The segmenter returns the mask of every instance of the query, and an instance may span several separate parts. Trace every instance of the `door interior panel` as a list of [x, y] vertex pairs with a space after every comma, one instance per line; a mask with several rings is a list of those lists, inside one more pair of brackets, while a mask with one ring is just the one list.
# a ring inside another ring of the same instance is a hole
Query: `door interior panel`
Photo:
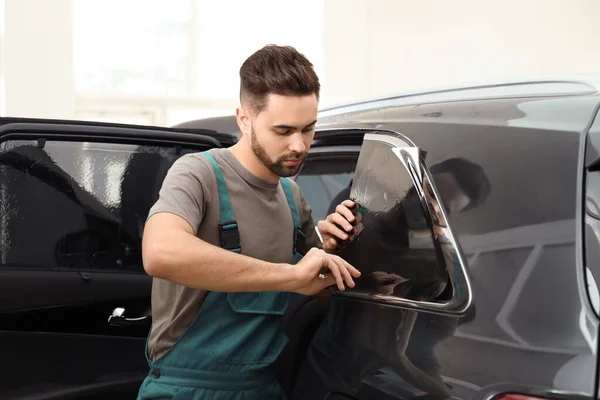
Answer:
[[13, 360], [12, 364], [2, 363], [1, 371], [2, 381], [0, 399], [56, 399], [85, 398], [90, 395], [115, 395], [107, 398], [118, 398], [128, 392], [135, 395], [145, 375], [147, 365], [143, 355], [145, 344], [145, 338], [112, 337], [80, 334], [29, 332], [14, 332], [0, 331], [0, 350], [4, 360]]
[[[108, 325], [108, 318], [116, 307], [124, 307], [129, 317], [139, 317], [149, 314], [151, 283], [151, 277], [139, 274], [112, 274], [90, 273], [86, 280], [77, 273], [4, 271], [0, 275], [0, 330], [9, 331], [84, 333], [103, 335], [118, 335], [123, 334], [119, 329]], [[147, 333], [147, 325], [142, 332], [128, 332], [128, 336], [144, 337]]]

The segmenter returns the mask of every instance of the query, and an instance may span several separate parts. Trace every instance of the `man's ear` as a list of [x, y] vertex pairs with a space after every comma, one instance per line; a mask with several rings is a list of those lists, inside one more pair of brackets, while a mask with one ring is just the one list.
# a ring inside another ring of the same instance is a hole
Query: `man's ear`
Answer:
[[250, 115], [245, 108], [241, 107], [236, 109], [236, 118], [238, 126], [240, 130], [243, 135], [249, 135], [251, 131], [251, 122]]

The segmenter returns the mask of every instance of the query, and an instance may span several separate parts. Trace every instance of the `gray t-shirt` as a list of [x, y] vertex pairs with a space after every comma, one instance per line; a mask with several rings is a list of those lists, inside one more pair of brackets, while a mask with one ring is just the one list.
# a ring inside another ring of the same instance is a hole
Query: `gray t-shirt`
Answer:
[[[288, 263], [292, 261], [294, 227], [291, 213], [281, 184], [268, 182], [257, 177], [244, 168], [228, 149], [211, 149], [211, 153], [221, 168], [229, 194], [233, 212], [239, 227], [242, 254], [273, 263]], [[218, 226], [220, 221], [219, 199], [213, 167], [205, 157], [197, 153], [183, 156], [172, 165], [164, 181], [157, 201], [151, 209], [148, 217], [161, 212], [173, 213], [183, 218], [191, 225], [197, 237], [211, 244], [219, 246]], [[152, 289], [152, 329], [148, 344], [150, 359], [154, 360], [165, 354], [191, 324], [198, 313], [206, 296], [207, 291], [190, 288], [154, 277]], [[307, 234], [308, 247], [322, 247], [315, 229], [310, 208], [295, 182], [290, 181], [303, 231]]]

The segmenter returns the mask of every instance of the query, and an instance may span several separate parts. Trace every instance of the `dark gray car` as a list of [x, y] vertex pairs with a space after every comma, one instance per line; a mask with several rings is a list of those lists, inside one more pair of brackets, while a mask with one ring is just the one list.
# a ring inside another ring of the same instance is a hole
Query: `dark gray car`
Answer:
[[[291, 340], [276, 365], [278, 377], [291, 399], [307, 399], [520, 399], [519, 395], [556, 399], [597, 397], [598, 369], [598, 281], [600, 270], [600, 153], [599, 80], [560, 79], [452, 89], [374, 100], [321, 110], [314, 145], [296, 180], [311, 205], [315, 221], [324, 218], [343, 198], [355, 199], [357, 222], [350, 240], [339, 247], [339, 253], [364, 273], [354, 290], [334, 291], [327, 308], [307, 297], [295, 296], [282, 323]], [[239, 139], [232, 117], [191, 122], [170, 129], [68, 121], [8, 119], [0, 119], [0, 373], [0, 399], [133, 399], [148, 369], [143, 350], [148, 329], [151, 280], [141, 266], [140, 241], [144, 220], [170, 165], [184, 153], [231, 145]]]
[[598, 85], [585, 80], [536, 81], [416, 94], [323, 110], [319, 119], [319, 129], [340, 138], [364, 135], [353, 182], [344, 193], [359, 203], [362, 222], [354, 237], [339, 252], [364, 273], [356, 289], [335, 293], [302, 363], [294, 388], [294, 398], [404, 399], [409, 398], [487, 398], [517, 394], [552, 398], [597, 396], [598, 307], [599, 235], [600, 157], [600, 127]]

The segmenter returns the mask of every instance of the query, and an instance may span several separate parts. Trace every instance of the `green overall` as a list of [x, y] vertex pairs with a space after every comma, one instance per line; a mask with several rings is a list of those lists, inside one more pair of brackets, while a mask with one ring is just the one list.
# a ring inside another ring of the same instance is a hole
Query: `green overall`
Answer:
[[[285, 312], [291, 294], [282, 292], [243, 292], [237, 293], [209, 292], [202, 307], [191, 325], [168, 351], [154, 362], [150, 361], [146, 350], [150, 371], [139, 390], [138, 399], [203, 399], [216, 400], [285, 399], [285, 394], [274, 377], [271, 366], [289, 340], [280, 327], [280, 316]], [[219, 194], [221, 247], [241, 253], [238, 234], [237, 240], [230, 240], [237, 229], [226, 185], [220, 167], [211, 155], [206, 152], [202, 154], [210, 161], [214, 169]], [[303, 258], [296, 243], [304, 238], [289, 181], [283, 177], [280, 181], [285, 193], [294, 223], [294, 244], [293, 265]]]

